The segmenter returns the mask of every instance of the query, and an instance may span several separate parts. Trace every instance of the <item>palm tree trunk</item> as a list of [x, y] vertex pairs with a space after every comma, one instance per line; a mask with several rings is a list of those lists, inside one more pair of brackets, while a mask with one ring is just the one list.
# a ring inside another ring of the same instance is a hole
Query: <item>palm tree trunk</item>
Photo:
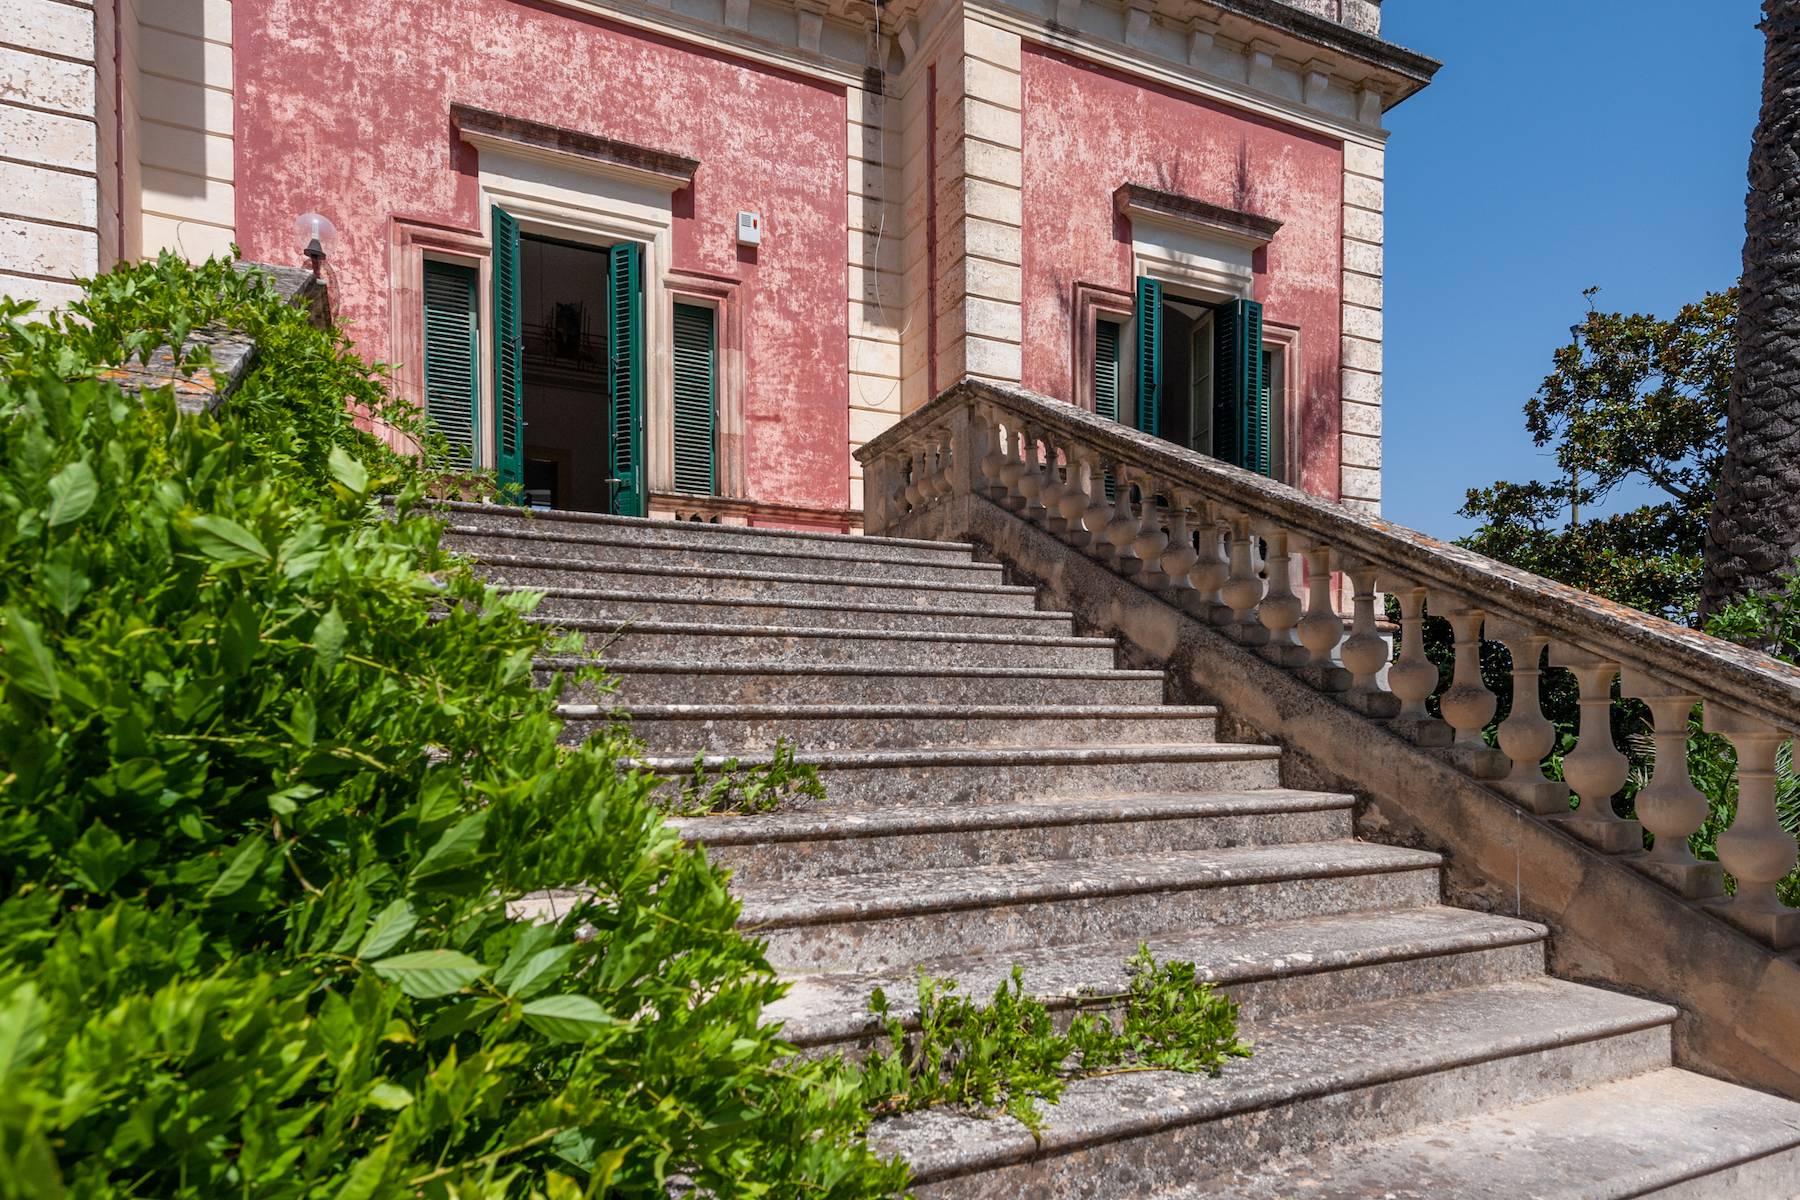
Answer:
[[1762, 106], [1749, 161], [1746, 230], [1735, 365], [1728, 405], [1726, 451], [1704, 550], [1705, 574], [1701, 613], [1708, 614], [1743, 595], [1775, 589], [1777, 573], [1792, 567], [1800, 547], [1800, 0], [1764, 0], [1765, 65]]

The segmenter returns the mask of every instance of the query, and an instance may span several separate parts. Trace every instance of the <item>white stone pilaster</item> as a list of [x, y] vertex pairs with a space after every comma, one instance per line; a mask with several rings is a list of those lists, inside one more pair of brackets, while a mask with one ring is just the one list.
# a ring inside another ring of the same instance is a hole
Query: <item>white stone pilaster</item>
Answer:
[[1381, 497], [1381, 421], [1382, 387], [1384, 150], [1379, 146], [1348, 140], [1344, 148], [1344, 209], [1342, 253], [1341, 426], [1340, 496], [1347, 507], [1372, 515], [1379, 514]]

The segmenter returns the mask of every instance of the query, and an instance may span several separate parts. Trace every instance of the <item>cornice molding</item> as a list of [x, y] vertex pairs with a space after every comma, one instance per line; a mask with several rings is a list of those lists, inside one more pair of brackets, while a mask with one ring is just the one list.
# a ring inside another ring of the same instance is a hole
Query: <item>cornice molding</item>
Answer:
[[1224, 207], [1195, 198], [1127, 181], [1114, 191], [1115, 211], [1129, 220], [1190, 231], [1197, 231], [1253, 249], [1266, 246], [1284, 224], [1280, 220]]
[[692, 158], [462, 104], [452, 104], [451, 118], [461, 140], [479, 150], [492, 149], [519, 156], [546, 160], [590, 172], [657, 186], [672, 192], [691, 186], [700, 163]]
[[[1252, 29], [1240, 20], [1213, 22], [1222, 12], [1208, 4], [1208, 15], [1192, 16], [1194, 0], [1155, 0], [1160, 24], [1170, 30], [1168, 40], [1183, 47], [1183, 57], [1173, 58], [1089, 29], [1062, 24], [1041, 14], [1048, 0], [961, 0], [972, 18], [1017, 34], [1030, 43], [1084, 59], [1328, 137], [1381, 148], [1388, 137], [1380, 122], [1381, 111], [1399, 101], [1382, 88], [1400, 86], [1399, 79], [1365, 68], [1362, 79], [1345, 76], [1351, 66], [1320, 54], [1318, 45], [1275, 30]], [[1333, 86], [1346, 96], [1350, 114], [1307, 103], [1306, 76], [1313, 75], [1310, 98], [1317, 101]], [[1215, 52], [1237, 58], [1242, 70], [1230, 77], [1196, 64]], [[1268, 84], [1276, 74], [1292, 78], [1293, 97], [1269, 91]], [[1104, 0], [1073, 0], [1077, 6], [1122, 11]], [[1186, 14], [1177, 21], [1159, 19], [1174, 7]], [[1252, 60], [1260, 52], [1266, 57], [1262, 67]], [[1252, 49], [1253, 37], [1266, 45]]]

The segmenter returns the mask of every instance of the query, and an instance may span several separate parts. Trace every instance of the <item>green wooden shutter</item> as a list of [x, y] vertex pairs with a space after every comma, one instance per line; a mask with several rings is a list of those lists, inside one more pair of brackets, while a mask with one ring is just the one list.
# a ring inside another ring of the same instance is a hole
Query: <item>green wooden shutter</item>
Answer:
[[1262, 346], [1263, 306], [1252, 300], [1235, 300], [1219, 307], [1215, 313], [1214, 456], [1263, 475], [1272, 475], [1272, 434]]
[[1260, 377], [1257, 392], [1258, 402], [1252, 424], [1258, 464], [1254, 469], [1267, 476], [1274, 477], [1272, 389], [1271, 370], [1271, 353], [1263, 349], [1258, 355]]
[[426, 416], [449, 444], [451, 466], [468, 470], [476, 464], [476, 433], [480, 399], [478, 321], [478, 272], [470, 267], [425, 260], [423, 280], [423, 367]]
[[1136, 282], [1135, 322], [1136, 326], [1136, 371], [1137, 427], [1154, 436], [1160, 436], [1161, 394], [1162, 325], [1161, 321], [1162, 289], [1160, 282], [1146, 277], [1139, 277]]
[[609, 434], [614, 513], [641, 517], [646, 513], [643, 454], [643, 306], [640, 245], [625, 243], [611, 247], [608, 253], [607, 309]]
[[1119, 323], [1098, 318], [1095, 323], [1094, 388], [1094, 410], [1097, 416], [1117, 422], [1119, 415], [1120, 385], [1120, 353], [1121, 331]]
[[674, 427], [674, 473], [676, 490], [690, 494], [713, 495], [716, 491], [715, 457], [717, 370], [715, 310], [705, 306], [677, 303], [673, 305], [672, 347]]
[[524, 420], [521, 292], [520, 287], [520, 239], [517, 221], [497, 205], [492, 210], [492, 247], [496, 450], [497, 480], [503, 489], [510, 487], [522, 498]]

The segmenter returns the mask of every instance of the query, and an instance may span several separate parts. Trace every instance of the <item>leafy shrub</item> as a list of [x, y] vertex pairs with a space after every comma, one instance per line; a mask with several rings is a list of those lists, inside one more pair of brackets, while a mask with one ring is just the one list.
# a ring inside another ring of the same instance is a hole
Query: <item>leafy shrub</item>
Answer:
[[[780, 989], [757, 944], [740, 936], [722, 875], [666, 828], [650, 804], [651, 782], [622, 763], [617, 737], [560, 749], [552, 696], [531, 686], [544, 632], [522, 619], [529, 601], [494, 594], [436, 547], [441, 526], [416, 512], [423, 481], [348, 418], [345, 401], [382, 411], [381, 376], [221, 262], [190, 269], [168, 260], [99, 279], [75, 320], [28, 323], [22, 305], [0, 307], [0, 993], [0, 1195], [32, 1197], [482, 1197], [664, 1196], [673, 1177], [716, 1195], [871, 1197], [896, 1192], [904, 1170], [875, 1159], [857, 1138], [866, 1121], [852, 1086], [829, 1065], [800, 1063], [758, 1018]], [[181, 417], [167, 392], [136, 401], [94, 377], [102, 366], [217, 320], [264, 338], [260, 361], [219, 420]], [[508, 907], [537, 894], [550, 915], [517, 920]], [[394, 520], [373, 499], [397, 491]]]
[[1126, 963], [1131, 983], [1123, 995], [1086, 999], [1119, 1002], [1124, 1011], [1117, 1027], [1106, 1012], [1076, 1013], [1063, 1030], [1042, 1000], [1025, 993], [1022, 970], [1017, 964], [985, 1005], [957, 993], [957, 983], [920, 972], [917, 982], [918, 1030], [910, 1033], [880, 988], [871, 995], [870, 1010], [885, 1028], [885, 1046], [862, 1067], [858, 1084], [868, 1108], [879, 1113], [907, 1112], [942, 1104], [1005, 1112], [1036, 1132], [1044, 1125], [1041, 1103], [1056, 1104], [1070, 1079], [1125, 1069], [1160, 1069], [1217, 1075], [1228, 1058], [1250, 1056], [1251, 1048], [1237, 1037], [1237, 1004], [1198, 980], [1193, 962], [1157, 962], [1145, 946]]

